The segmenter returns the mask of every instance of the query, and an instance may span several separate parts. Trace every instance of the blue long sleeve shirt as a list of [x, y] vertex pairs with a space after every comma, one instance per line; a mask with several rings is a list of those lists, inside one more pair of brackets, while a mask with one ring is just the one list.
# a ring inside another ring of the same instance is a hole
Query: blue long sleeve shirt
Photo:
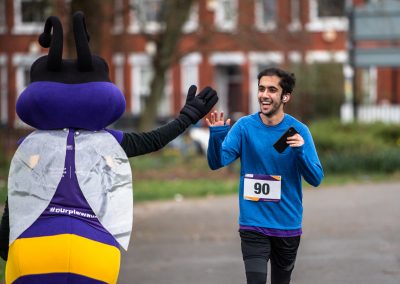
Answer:
[[[307, 126], [286, 113], [284, 118], [278, 125], [268, 126], [263, 123], [258, 113], [240, 118], [229, 131], [229, 126], [222, 126], [210, 127], [210, 135], [207, 156], [210, 168], [214, 170], [227, 165], [240, 158], [239, 208], [240, 207], [239, 223], [241, 227], [265, 228], [277, 231], [301, 230], [303, 209], [302, 202], [302, 177], [313, 186], [318, 186], [323, 178], [323, 170], [310, 132]], [[281, 198], [279, 202], [257, 201], [248, 200], [244, 198], [244, 178], [246, 174], [281, 176]], [[273, 145], [284, 133], [292, 125], [304, 139], [304, 145], [300, 147], [287, 147], [281, 154], [276, 151]]]

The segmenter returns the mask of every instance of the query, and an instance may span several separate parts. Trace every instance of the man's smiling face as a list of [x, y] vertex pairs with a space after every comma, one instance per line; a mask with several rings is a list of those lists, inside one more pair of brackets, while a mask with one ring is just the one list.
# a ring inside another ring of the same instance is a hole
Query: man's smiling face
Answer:
[[283, 107], [282, 96], [283, 90], [279, 83], [281, 79], [277, 76], [265, 76], [261, 77], [259, 82], [258, 89], [258, 99], [260, 106], [260, 110], [266, 117], [271, 117], [283, 111]]

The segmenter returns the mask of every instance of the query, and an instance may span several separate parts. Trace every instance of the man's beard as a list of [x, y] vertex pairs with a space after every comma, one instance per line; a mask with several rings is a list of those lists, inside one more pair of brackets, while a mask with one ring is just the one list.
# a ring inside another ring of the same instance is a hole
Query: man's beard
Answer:
[[263, 111], [263, 107], [262, 103], [263, 101], [267, 101], [269, 100], [264, 100], [260, 98], [258, 101], [259, 101], [260, 107], [260, 112], [267, 117], [271, 117], [275, 115], [279, 110], [282, 104], [283, 104], [282, 101], [277, 102], [273, 101], [272, 100], [270, 106], [269, 104], [270, 109], [266, 111]]

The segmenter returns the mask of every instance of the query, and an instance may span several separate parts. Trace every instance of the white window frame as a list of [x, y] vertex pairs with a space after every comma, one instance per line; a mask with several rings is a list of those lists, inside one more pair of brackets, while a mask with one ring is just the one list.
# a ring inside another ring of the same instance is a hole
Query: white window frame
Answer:
[[305, 56], [305, 60], [307, 64], [320, 63], [334, 62], [339, 63], [343, 63], [343, 64], [348, 62], [348, 55], [347, 51], [344, 50], [340, 51], [334, 51], [318, 50], [314, 50], [312, 51], [307, 51]]
[[318, 17], [318, 0], [309, 0], [309, 12], [310, 16], [309, 23], [306, 24], [306, 29], [312, 32], [316, 32], [333, 31], [331, 30], [340, 31], [348, 31], [348, 21], [347, 17]]
[[[214, 23], [216, 27], [219, 31], [226, 32], [230, 32], [235, 31], [237, 27], [238, 15], [238, 0], [214, 0], [215, 2], [212, 8], [213, 8], [214, 12]], [[225, 15], [225, 11], [223, 7], [224, 3], [232, 5], [233, 16], [231, 20], [230, 21], [226, 21]]]
[[255, 12], [256, 18], [255, 16], [256, 21], [256, 25], [257, 29], [263, 32], [266, 32], [274, 30], [277, 28], [278, 7], [278, 2], [279, 1], [275, 0], [275, 12], [274, 19], [266, 23], [265, 24], [263, 20], [264, 18], [264, 13], [263, 15], [264, 10], [262, 6], [262, 0], [257, 0], [255, 4]]
[[189, 54], [182, 58], [180, 62], [181, 78], [181, 106], [183, 106], [186, 100], [187, 92], [191, 85], [195, 85], [199, 88], [199, 65], [202, 61], [202, 56], [199, 52], [195, 52]]
[[[130, 80], [132, 88], [131, 89], [131, 104], [130, 108], [132, 114], [136, 115], [140, 115], [142, 111], [141, 102], [140, 103], [141, 95], [141, 86], [139, 82], [143, 82], [142, 74], [141, 72], [143, 68], [147, 69], [151, 73], [153, 72], [151, 64], [151, 58], [148, 54], [142, 53], [132, 53], [129, 57], [129, 62], [131, 66], [131, 80]], [[171, 116], [172, 112], [171, 104], [172, 105], [171, 99], [172, 95], [171, 73], [169, 70], [166, 75], [166, 84], [164, 90], [164, 96], [161, 101], [158, 107], [157, 115], [160, 117], [166, 117]], [[150, 85], [146, 86], [148, 87], [150, 93]], [[149, 84], [152, 82], [147, 82]]]
[[34, 22], [24, 23], [22, 20], [22, 10], [21, 12], [22, 7], [21, 3], [24, 2], [29, 2], [29, 0], [14, 0], [14, 26], [12, 30], [13, 35], [14, 34], [37, 34], [42, 32], [43, 30], [43, 22]]
[[0, 124], [4, 124], [3, 125], [7, 124], [8, 120], [8, 82], [7, 63], [7, 59], [6, 55], [2, 54], [0, 54], [0, 100], [1, 104], [0, 115]]
[[302, 61], [302, 56], [301, 52], [297, 51], [291, 51], [289, 52], [288, 53], [288, 59], [290, 63], [298, 64], [302, 62], [303, 60]]
[[269, 64], [277, 66], [282, 64], [284, 61], [284, 54], [279, 51], [273, 51], [269, 52], [249, 52], [248, 58], [249, 66], [249, 107], [250, 113], [254, 113], [259, 111], [259, 106], [257, 94], [258, 92], [258, 83], [257, 76], [260, 71], [259, 68], [260, 63], [263, 63], [265, 65]]

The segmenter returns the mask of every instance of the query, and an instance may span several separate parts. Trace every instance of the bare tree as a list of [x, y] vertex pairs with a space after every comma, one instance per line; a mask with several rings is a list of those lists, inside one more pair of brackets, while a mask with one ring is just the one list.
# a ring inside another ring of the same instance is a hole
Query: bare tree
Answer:
[[[91, 51], [96, 54], [100, 53], [102, 46], [102, 30], [101, 25], [105, 24], [105, 21], [111, 20], [105, 17], [103, 5], [109, 4], [110, 0], [102, 1], [102, 5], [99, 5], [99, 0], [71, 0], [68, 7], [66, 7], [66, 14], [69, 14], [67, 21], [71, 21], [73, 13], [77, 11], [82, 11], [85, 16], [85, 21], [87, 26], [89, 30]], [[75, 40], [73, 35], [71, 23], [69, 22], [69, 25], [63, 27], [66, 32], [67, 51], [67, 56], [71, 58], [76, 58], [76, 53]]]
[[[124, 6], [121, 10], [113, 12], [122, 16], [133, 11], [135, 16], [135, 20], [139, 25], [139, 35], [144, 38], [147, 43], [152, 42], [155, 47], [151, 58], [152, 76], [150, 83], [149, 93], [144, 103], [138, 126], [139, 130], [146, 130], [154, 127], [158, 116], [157, 109], [163, 97], [166, 81], [166, 73], [181, 57], [196, 50], [201, 50], [206, 53], [212, 51], [215, 41], [218, 36], [218, 30], [213, 23], [202, 22], [193, 39], [192, 46], [185, 45], [185, 51], [180, 48], [179, 44], [184, 26], [189, 17], [191, 9], [194, 3], [200, 4], [200, 0], [163, 0], [155, 1], [137, 0], [130, 6]], [[307, 44], [308, 39], [302, 31], [291, 34], [286, 34], [286, 26], [278, 20], [278, 31], [273, 35], [260, 33], [254, 27], [254, 14], [240, 12], [240, 16], [247, 19], [244, 24], [240, 24], [234, 36], [225, 42], [219, 42], [219, 48], [230, 48], [234, 46], [248, 50], [285, 49], [288, 42], [295, 43], [299, 51]], [[112, 0], [101, 1], [101, 6], [98, 0], [71, 0], [70, 5], [71, 12], [78, 10], [84, 11], [91, 38], [91, 46], [94, 53], [101, 51], [106, 54], [111, 52], [112, 47], [104, 45], [104, 36], [101, 32], [106, 29], [94, 28], [104, 23], [112, 23], [112, 19], [103, 4], [112, 9]], [[153, 13], [158, 11], [157, 15], [152, 15], [152, 21], [157, 20], [159, 28], [156, 32], [147, 30], [148, 19], [147, 11], [144, 5], [157, 4], [160, 9], [150, 9]], [[74, 43], [69, 40], [69, 54], [73, 53], [75, 48]], [[130, 48], [125, 45], [124, 49]], [[98, 9], [93, 9], [97, 5]]]
[[162, 97], [166, 80], [166, 73], [173, 63], [176, 49], [182, 34], [183, 27], [189, 15], [190, 9], [194, 0], [164, 0], [161, 5], [160, 22], [162, 29], [159, 33], [153, 34], [145, 34], [148, 40], [155, 43], [155, 53], [152, 59], [153, 77], [150, 84], [150, 93], [145, 103], [139, 123], [138, 129], [143, 130], [148, 129], [154, 126], [157, 116], [157, 108]]

